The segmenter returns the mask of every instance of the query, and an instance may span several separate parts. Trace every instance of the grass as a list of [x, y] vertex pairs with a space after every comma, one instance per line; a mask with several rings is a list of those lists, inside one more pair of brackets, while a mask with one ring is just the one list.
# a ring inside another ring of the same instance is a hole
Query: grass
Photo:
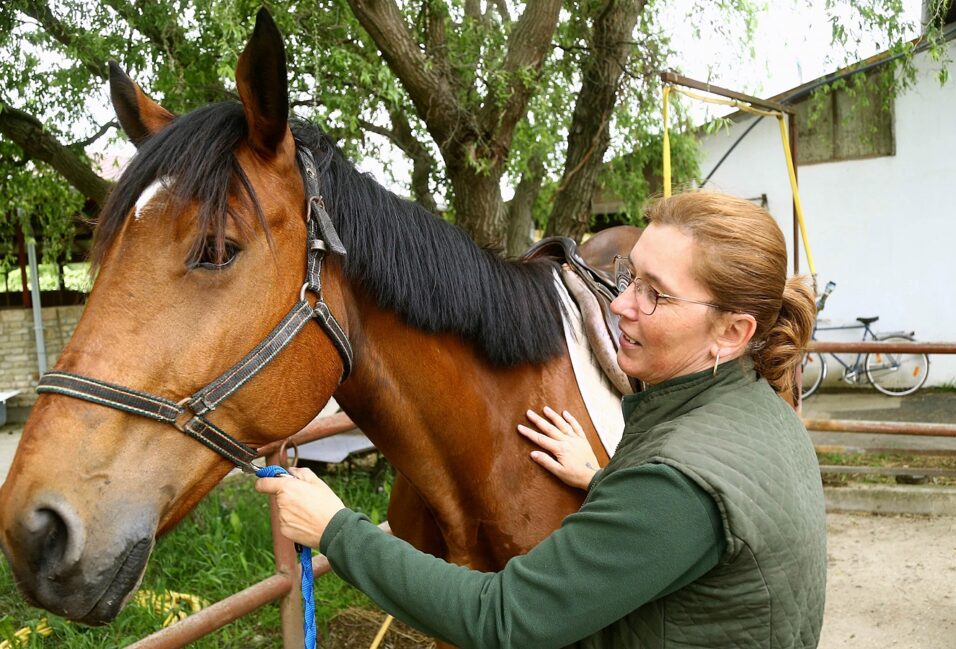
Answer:
[[[141, 589], [159, 593], [166, 591], [191, 594], [211, 604], [274, 573], [267, 498], [255, 492], [251, 478], [229, 478], [211, 492], [176, 529], [159, 540], [146, 572]], [[91, 628], [75, 624], [25, 604], [17, 592], [7, 563], [0, 560], [0, 645], [5, 639], [14, 647], [33, 649], [60, 647], [72, 649], [107, 649], [123, 647], [160, 629], [169, 611], [158, 612], [131, 602], [113, 623], [103, 627]], [[366, 513], [377, 523], [384, 520], [391, 483], [391, 471], [376, 471], [374, 467], [334, 465], [322, 475], [349, 506]], [[270, 604], [189, 646], [198, 649], [229, 647], [281, 647], [278, 606]], [[321, 629], [339, 611], [351, 608], [373, 606], [364, 595], [331, 574], [316, 580], [317, 622]], [[48, 638], [32, 632], [25, 642], [18, 644], [13, 633], [24, 627], [36, 628], [45, 617], [52, 632]]]
[[[889, 468], [914, 468], [913, 475], [919, 475], [919, 468], [956, 469], [956, 456], [917, 455], [898, 453], [883, 453], [879, 454], [863, 453], [841, 453], [817, 452], [818, 460], [821, 465], [882, 467]], [[882, 484], [897, 484], [897, 477], [873, 474], [828, 473], [823, 475], [824, 483], [829, 486], [837, 486], [849, 483]], [[956, 477], [927, 477], [925, 484], [946, 485], [956, 485]]]

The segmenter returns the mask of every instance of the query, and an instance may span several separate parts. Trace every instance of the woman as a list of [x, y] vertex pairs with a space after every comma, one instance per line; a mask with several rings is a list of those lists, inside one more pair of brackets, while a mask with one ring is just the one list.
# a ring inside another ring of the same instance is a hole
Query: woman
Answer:
[[568, 484], [589, 490], [583, 506], [528, 554], [512, 559], [500, 573], [481, 573], [445, 563], [380, 532], [361, 515], [351, 511], [310, 471], [294, 471], [302, 480], [259, 480], [257, 490], [277, 495], [282, 533], [292, 540], [322, 549], [339, 575], [371, 596], [382, 608], [418, 628], [463, 647], [759, 647], [804, 648], [817, 646], [822, 620], [826, 570], [824, 501], [816, 456], [804, 426], [784, 399], [794, 395], [793, 373], [808, 340], [815, 315], [812, 294], [800, 279], [788, 279], [784, 237], [769, 213], [747, 201], [711, 193], [687, 193], [659, 201], [649, 209], [649, 224], [627, 260], [619, 260], [618, 277], [626, 288], [612, 304], [622, 331], [618, 361], [624, 372], [645, 382], [645, 391], [624, 398], [625, 431], [611, 462], [600, 471], [579, 426], [568, 413], [527, 413], [534, 428], [519, 425], [519, 432], [541, 446], [531, 457]]

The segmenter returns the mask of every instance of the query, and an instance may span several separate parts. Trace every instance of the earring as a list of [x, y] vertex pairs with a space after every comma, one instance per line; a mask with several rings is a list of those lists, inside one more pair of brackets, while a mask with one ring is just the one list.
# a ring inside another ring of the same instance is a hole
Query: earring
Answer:
[[717, 371], [719, 362], [720, 354], [720, 350], [718, 349], [713, 370], [713, 376], [716, 376]]

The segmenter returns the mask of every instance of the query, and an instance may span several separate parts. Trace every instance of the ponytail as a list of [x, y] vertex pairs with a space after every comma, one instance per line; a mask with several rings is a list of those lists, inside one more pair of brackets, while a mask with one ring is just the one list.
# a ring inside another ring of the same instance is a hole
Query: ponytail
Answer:
[[813, 293], [806, 275], [788, 278], [783, 292], [782, 303], [777, 319], [762, 340], [753, 345], [752, 354], [756, 371], [767, 380], [780, 396], [789, 401], [796, 398], [795, 372], [805, 353], [815, 323], [816, 311]]

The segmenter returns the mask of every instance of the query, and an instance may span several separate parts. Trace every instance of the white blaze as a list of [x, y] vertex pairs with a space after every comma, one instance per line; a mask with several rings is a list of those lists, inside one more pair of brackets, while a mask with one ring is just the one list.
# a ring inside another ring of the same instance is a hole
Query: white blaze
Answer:
[[141, 219], [142, 212], [160, 190], [164, 189], [169, 183], [169, 178], [164, 177], [156, 180], [147, 187], [140, 195], [135, 204], [135, 220]]

